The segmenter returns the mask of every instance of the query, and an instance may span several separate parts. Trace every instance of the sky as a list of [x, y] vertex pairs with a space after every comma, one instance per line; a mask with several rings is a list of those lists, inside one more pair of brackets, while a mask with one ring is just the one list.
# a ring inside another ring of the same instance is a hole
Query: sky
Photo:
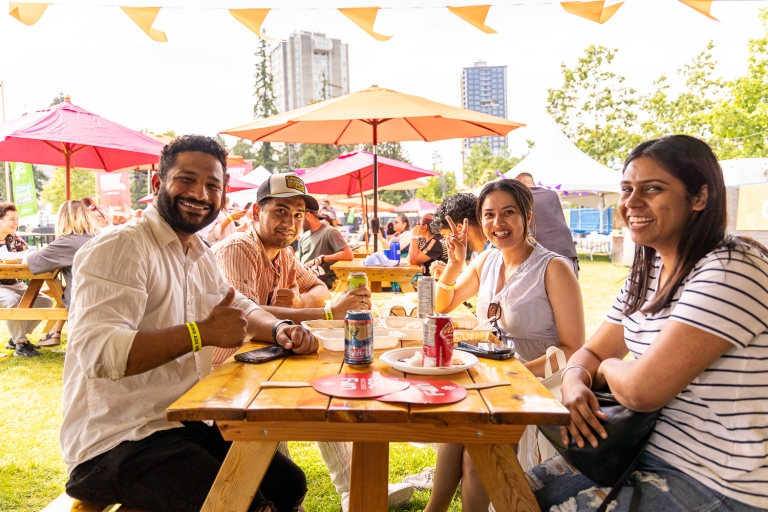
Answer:
[[[652, 91], [653, 80], [666, 73], [679, 91], [676, 70], [714, 41], [718, 75], [732, 79], [747, 71], [747, 42], [764, 33], [756, 14], [768, 1], [713, 1], [712, 15], [721, 21], [714, 22], [676, 0], [627, 0], [612, 19], [602, 25], [566, 13], [558, 3], [544, 0], [501, 0], [491, 8], [486, 23], [499, 33], [487, 36], [440, 6], [474, 3], [432, 0], [383, 0], [374, 30], [395, 37], [385, 42], [376, 41], [335, 9], [373, 5], [365, 0], [328, 1], [324, 0], [175, 0], [109, 2], [102, 0], [54, 2], [35, 26], [27, 27], [8, 15], [0, 15], [0, 78], [5, 84], [6, 120], [47, 107], [59, 92], [70, 95], [74, 104], [129, 127], [159, 132], [211, 134], [252, 121], [255, 56], [259, 38], [229, 15], [226, 8], [275, 7], [262, 26], [270, 36], [284, 38], [298, 30], [320, 31], [349, 44], [351, 91], [362, 90], [374, 84], [456, 106], [460, 106], [460, 80], [462, 69], [481, 59], [492, 65], [508, 66], [508, 118], [528, 125], [509, 134], [510, 153], [522, 156], [527, 150], [526, 140], [542, 138], [552, 123], [546, 111], [547, 89], [562, 86], [561, 62], [572, 68], [590, 43], [619, 49], [613, 70], [626, 77], [626, 83], [642, 93]], [[408, 142], [403, 145], [415, 165], [430, 169], [437, 150], [444, 170], [457, 172], [462, 166], [460, 139], [430, 143]], [[170, 42], [158, 44], [147, 37], [116, 5], [145, 6], [149, 4], [163, 7], [153, 27], [166, 32]], [[8, 13], [6, 2], [1, 2], [0, 12]]]

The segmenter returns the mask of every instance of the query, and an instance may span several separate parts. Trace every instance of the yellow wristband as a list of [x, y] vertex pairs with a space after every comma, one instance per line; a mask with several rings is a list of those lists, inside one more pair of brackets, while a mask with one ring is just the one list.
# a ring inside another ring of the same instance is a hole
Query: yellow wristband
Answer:
[[201, 350], [202, 346], [202, 342], [200, 333], [196, 322], [187, 322], [186, 325], [189, 331], [192, 343], [193, 352], [197, 352]]
[[331, 307], [331, 302], [332, 301], [329, 300], [325, 301], [325, 305], [324, 309], [325, 315], [326, 320], [333, 320], [333, 315]]
[[227, 218], [228, 218], [230, 222], [234, 222], [234, 220], [232, 216], [230, 215], [228, 215]]
[[438, 281], [438, 283], [439, 287], [445, 290], [453, 290], [455, 287], [455, 283], [452, 285], [448, 285], [442, 282], [443, 281]]

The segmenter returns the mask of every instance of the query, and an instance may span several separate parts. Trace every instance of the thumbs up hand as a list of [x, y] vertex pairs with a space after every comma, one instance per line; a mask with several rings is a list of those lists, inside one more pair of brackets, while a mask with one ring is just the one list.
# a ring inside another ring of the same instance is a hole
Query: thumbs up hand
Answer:
[[294, 265], [288, 273], [288, 281], [290, 284], [290, 288], [281, 288], [276, 290], [271, 305], [281, 307], [293, 308], [296, 309], [304, 307], [304, 302], [300, 295], [300, 294], [296, 280], [296, 268]]
[[203, 344], [207, 346], [216, 346], [224, 348], [235, 348], [240, 346], [245, 339], [247, 332], [247, 321], [245, 312], [240, 309], [232, 307], [235, 296], [235, 289], [231, 287], [220, 303], [213, 308], [206, 319], [197, 323]]

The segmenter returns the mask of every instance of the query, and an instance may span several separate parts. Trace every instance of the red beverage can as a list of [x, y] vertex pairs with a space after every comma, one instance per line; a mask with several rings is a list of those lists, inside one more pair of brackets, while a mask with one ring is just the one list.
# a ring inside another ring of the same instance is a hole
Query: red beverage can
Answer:
[[430, 314], [426, 316], [423, 329], [423, 367], [448, 367], [452, 366], [454, 340], [453, 339], [453, 324], [450, 315], [436, 314]]

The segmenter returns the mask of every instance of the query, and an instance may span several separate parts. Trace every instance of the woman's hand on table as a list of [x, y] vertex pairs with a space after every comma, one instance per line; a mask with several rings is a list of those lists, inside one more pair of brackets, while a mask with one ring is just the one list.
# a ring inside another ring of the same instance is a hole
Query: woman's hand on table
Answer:
[[563, 382], [561, 389], [563, 405], [570, 411], [571, 417], [570, 424], [566, 427], [561, 427], [561, 434], [563, 442], [568, 445], [570, 432], [579, 447], [584, 447], [584, 437], [593, 447], [597, 447], [598, 443], [595, 432], [602, 438], [606, 438], [607, 434], [599, 421], [607, 419], [607, 415], [601, 411], [599, 404], [595, 395], [582, 379], [585, 370], [574, 368], [563, 374]]
[[318, 348], [318, 344], [317, 340], [310, 330], [300, 325], [292, 325], [283, 323], [279, 325], [275, 337], [277, 343], [287, 349], [291, 350], [296, 354], [306, 354], [316, 352]]
[[333, 318], [340, 320], [344, 318], [348, 310], [365, 309], [370, 310], [372, 306], [371, 297], [371, 293], [367, 287], [361, 287], [353, 290], [346, 290], [339, 295], [334, 301], [332, 305]]

